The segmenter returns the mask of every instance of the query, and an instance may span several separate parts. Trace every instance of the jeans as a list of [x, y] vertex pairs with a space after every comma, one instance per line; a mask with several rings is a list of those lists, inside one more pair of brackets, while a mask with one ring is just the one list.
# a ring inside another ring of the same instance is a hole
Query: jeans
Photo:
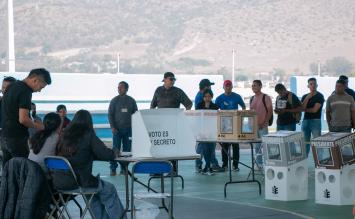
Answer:
[[[100, 179], [99, 182], [98, 189], [98, 193], [94, 196], [90, 205], [93, 213], [97, 219], [106, 219], [119, 218], [124, 211], [124, 208], [118, 196], [117, 191], [114, 185], [106, 181]], [[127, 219], [126, 215], [122, 218]]]
[[223, 164], [222, 165], [223, 167], [227, 167], [228, 165], [228, 155], [231, 144], [233, 149], [232, 162], [233, 160], [232, 165], [237, 168], [239, 163], [240, 153], [240, 151], [239, 144], [233, 144], [223, 143], [222, 145], [221, 143], [222, 149], [222, 160]]
[[[115, 134], [113, 134], [113, 149], [115, 148], [119, 150], [121, 150], [121, 146], [123, 147], [123, 151], [126, 152], [130, 152], [131, 150], [131, 144], [132, 130], [131, 128], [121, 128], [120, 130], [119, 128]], [[115, 161], [111, 161], [110, 163], [110, 167], [111, 171], [116, 171], [116, 169], [118, 166], [117, 162]], [[124, 170], [124, 167], [121, 163], [121, 170]]]
[[292, 123], [294, 124], [281, 125], [277, 125], [277, 131], [283, 130], [290, 131], [295, 131], [296, 129], [296, 123]]
[[23, 157], [28, 158], [29, 152], [28, 141], [28, 137], [26, 136], [22, 137], [12, 138], [3, 137], [2, 140], [2, 146], [3, 156], [2, 165], [5, 166], [6, 162], [12, 158], [15, 157]]
[[198, 143], [196, 146], [196, 153], [200, 155], [201, 155], [200, 158], [195, 161], [196, 168], [197, 167], [198, 167], [202, 166], [203, 162], [202, 163], [203, 153], [203, 145], [202, 143]]
[[209, 168], [211, 167], [211, 163], [213, 159], [213, 155], [212, 153], [214, 149], [215, 151], [216, 144], [214, 143], [204, 143], [202, 144], [203, 150], [203, 157], [205, 161], [206, 165], [205, 163], [205, 168]]
[[[259, 151], [261, 150], [261, 143], [256, 143], [254, 144], [256, 164], [259, 166], [262, 166], [263, 164], [263, 155], [262, 157], [263, 151]], [[267, 135], [268, 133], [268, 127], [264, 127], [264, 128], [258, 130], [258, 138], [260, 138], [264, 135]]]
[[212, 151], [212, 160], [211, 161], [212, 167], [218, 167], [219, 166], [218, 161], [216, 157], [216, 152], [215, 154], [216, 148], [216, 144], [212, 144], [215, 146], [214, 147]]
[[306, 150], [307, 158], [310, 151], [310, 146], [311, 134], [313, 139], [314, 138], [321, 136], [321, 120], [319, 119], [310, 119], [308, 120], [303, 120], [302, 125], [302, 130], [304, 134], [304, 139], [306, 143]]
[[[201, 157], [195, 161], [196, 168], [197, 167], [202, 166], [203, 163], [202, 160], [204, 157], [203, 145], [202, 147], [200, 143], [199, 143], [196, 148], [196, 153], [201, 155]], [[216, 148], [216, 144], [212, 144], [214, 145], [214, 147], [211, 153], [212, 153], [211, 156], [212, 156], [210, 162], [212, 165], [212, 167], [217, 167], [219, 166], [218, 161], [216, 157], [216, 153], [215, 152]]]

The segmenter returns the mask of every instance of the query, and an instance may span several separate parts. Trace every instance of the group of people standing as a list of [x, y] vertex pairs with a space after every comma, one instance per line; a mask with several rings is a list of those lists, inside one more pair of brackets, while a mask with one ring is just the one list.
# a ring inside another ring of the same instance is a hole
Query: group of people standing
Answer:
[[[124, 81], [118, 83], [118, 95], [111, 100], [108, 111], [108, 117], [113, 136], [113, 149], [107, 148], [95, 133], [91, 114], [86, 110], [78, 110], [71, 121], [66, 116], [67, 111], [65, 105], [59, 105], [55, 112], [46, 114], [42, 122], [36, 114], [35, 104], [32, 103], [32, 92], [38, 92], [51, 83], [50, 73], [45, 69], [33, 69], [25, 79], [21, 81], [8, 77], [3, 80], [2, 88], [3, 96], [0, 102], [1, 106], [1, 115], [0, 119], [1, 131], [1, 149], [3, 153], [3, 166], [13, 157], [23, 157], [28, 158], [36, 162], [46, 171], [44, 164], [44, 157], [51, 155], [63, 156], [69, 160], [82, 186], [93, 187], [98, 187], [99, 191], [94, 197], [92, 204], [93, 212], [97, 218], [113, 218], [122, 212], [123, 208], [114, 185], [92, 175], [93, 160], [110, 161], [111, 176], [116, 175], [117, 164], [115, 160], [123, 146], [123, 151], [131, 151], [132, 125], [132, 116], [138, 109], [136, 101], [128, 95], [129, 84]], [[262, 92], [262, 81], [254, 80], [252, 84], [252, 90], [254, 94], [250, 99], [250, 109], [257, 111], [258, 136], [260, 137], [268, 133], [268, 128], [273, 122], [273, 113], [277, 113], [277, 130], [286, 130], [295, 131], [297, 123], [301, 122], [301, 115], [304, 111], [302, 127], [307, 145], [307, 155], [310, 149], [309, 142], [311, 138], [321, 135], [321, 118], [323, 105], [325, 101], [324, 97], [317, 89], [317, 82], [316, 78], [309, 78], [308, 83], [309, 93], [305, 94], [300, 100], [282, 84], [277, 84], [274, 91], [278, 93], [274, 108], [270, 96]], [[350, 132], [355, 125], [355, 92], [348, 87], [348, 80], [347, 76], [341, 76], [336, 82], [335, 91], [326, 101], [326, 117], [329, 130], [335, 132]], [[199, 84], [199, 90], [195, 98], [195, 110], [230, 110], [247, 109], [241, 96], [233, 91], [233, 81], [225, 80], [223, 84], [224, 92], [213, 101], [214, 95], [211, 88], [214, 83], [207, 79], [202, 79]], [[217, 171], [225, 171], [228, 167], [228, 154], [232, 147], [232, 167], [233, 171], [239, 171], [239, 144], [222, 144], [222, 166], [219, 166], [216, 156], [216, 143], [199, 143], [196, 150], [201, 155], [201, 159], [196, 161], [196, 167], [199, 172], [210, 175]], [[192, 108], [193, 104], [184, 91], [174, 85], [176, 78], [172, 72], [165, 72], [162, 85], [155, 90], [151, 103], [150, 108], [180, 108], [181, 103], [188, 111]], [[56, 178], [66, 187], [71, 188], [64, 175]], [[262, 156], [256, 158], [257, 167], [262, 166]], [[261, 144], [255, 144], [255, 151], [260, 151]], [[202, 169], [202, 157], [205, 161], [205, 167]], [[173, 164], [176, 172], [177, 165]], [[121, 166], [121, 171], [125, 170]]]
[[[275, 101], [275, 105], [273, 108], [272, 99], [269, 95], [262, 92], [262, 82], [259, 80], [254, 80], [252, 84], [252, 90], [254, 94], [250, 99], [249, 105], [251, 109], [256, 111], [258, 116], [258, 137], [268, 134], [268, 127], [273, 124], [273, 119], [274, 112], [277, 116], [276, 123], [276, 130], [296, 131], [296, 124], [302, 123], [301, 129], [304, 133], [306, 145], [306, 153], [309, 154], [310, 148], [310, 139], [321, 135], [321, 122], [322, 110], [325, 100], [323, 94], [317, 90], [318, 86], [316, 78], [309, 78], [308, 83], [309, 93], [302, 96], [301, 100], [293, 93], [287, 90], [285, 86], [280, 83], [275, 86], [275, 91], [278, 95]], [[326, 114], [328, 126], [330, 131], [339, 132], [350, 132], [353, 127], [355, 108], [354, 104], [355, 92], [348, 87], [348, 78], [342, 74], [336, 83], [335, 90], [333, 94], [327, 99]], [[113, 134], [113, 147], [119, 149], [123, 145], [123, 151], [130, 151], [131, 127], [127, 126], [131, 124], [131, 115], [137, 110], [137, 106], [133, 98], [126, 95], [129, 85], [125, 82], [120, 82], [119, 87], [119, 95], [111, 101], [109, 109], [109, 119]], [[215, 84], [208, 79], [202, 79], [199, 84], [199, 90], [196, 95], [194, 101], [194, 106], [196, 110], [231, 110], [246, 109], [246, 106], [241, 96], [233, 91], [233, 83], [229, 80], [225, 80], [223, 84], [224, 93], [220, 94], [213, 102], [214, 95], [211, 87]], [[222, 166], [219, 165], [215, 152], [216, 148], [216, 144], [212, 143], [199, 143], [196, 148], [197, 153], [201, 155], [201, 159], [196, 161], [196, 167], [197, 171], [211, 176], [214, 172], [220, 172], [225, 171], [228, 167], [228, 154], [231, 147], [232, 149], [232, 170], [239, 171], [238, 163], [239, 165], [240, 150], [238, 144], [221, 144]], [[183, 90], [174, 86], [176, 79], [174, 74], [170, 72], [164, 73], [163, 85], [157, 88], [152, 99], [150, 108], [179, 108], [181, 103], [187, 110], [191, 109], [193, 104]], [[262, 156], [257, 156], [255, 169], [261, 168], [263, 164]], [[255, 144], [256, 155], [262, 153], [261, 144]], [[116, 170], [117, 164], [112, 163], [111, 166], [111, 175], [116, 175]], [[121, 84], [125, 84], [124, 92], [120, 91]], [[202, 158], [205, 162], [205, 166], [202, 169]], [[127, 121], [124, 126], [121, 121]], [[302, 122], [302, 111], [304, 114]]]

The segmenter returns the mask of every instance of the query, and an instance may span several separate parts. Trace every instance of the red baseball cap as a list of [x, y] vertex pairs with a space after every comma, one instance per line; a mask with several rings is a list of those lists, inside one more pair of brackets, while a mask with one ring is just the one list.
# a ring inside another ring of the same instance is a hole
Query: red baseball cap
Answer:
[[232, 86], [232, 81], [230, 80], [225, 80], [223, 84], [223, 86]]

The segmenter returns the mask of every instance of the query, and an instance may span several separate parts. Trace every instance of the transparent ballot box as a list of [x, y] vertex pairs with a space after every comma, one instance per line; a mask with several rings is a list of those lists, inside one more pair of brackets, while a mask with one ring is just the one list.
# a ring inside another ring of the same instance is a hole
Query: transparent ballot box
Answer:
[[286, 201], [305, 200], [308, 198], [308, 170], [304, 140], [302, 132], [281, 131], [262, 136], [263, 151], [265, 164], [264, 168], [265, 170], [265, 199], [272, 200]]
[[306, 151], [304, 142], [303, 133], [299, 132], [285, 131], [277, 131], [279, 132], [269, 134], [262, 137], [263, 146], [265, 161], [265, 165], [280, 166], [287, 166], [300, 161], [306, 159]]
[[330, 132], [319, 137], [312, 139], [311, 144], [316, 168], [315, 171], [315, 197], [316, 203], [331, 205], [352, 205], [355, 199], [355, 171], [354, 140], [355, 133], [338, 133]]
[[341, 169], [342, 166], [355, 163], [355, 149], [354, 145], [355, 141], [355, 133], [340, 133], [330, 132], [319, 137], [312, 139], [312, 148], [314, 160], [317, 167], [321, 167], [329, 169]]

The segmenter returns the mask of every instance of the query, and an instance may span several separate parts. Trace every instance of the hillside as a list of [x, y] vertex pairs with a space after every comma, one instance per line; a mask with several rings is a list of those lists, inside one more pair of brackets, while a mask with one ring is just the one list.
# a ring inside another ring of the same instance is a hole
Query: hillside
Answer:
[[[324, 62], [332, 57], [343, 56], [355, 64], [355, 0], [211, 0], [185, 0], [173, 1], [151, 0], [147, 1], [137, 0], [40, 0], [15, 0], [14, 5], [16, 54], [17, 58], [17, 70], [28, 71], [31, 67], [44, 66], [56, 72], [116, 72], [116, 52], [121, 54], [121, 71], [129, 73], [160, 73], [166, 70], [171, 70], [180, 73], [212, 73], [230, 71], [232, 60], [231, 54], [233, 47], [237, 52], [236, 67], [246, 72], [254, 73], [270, 71], [274, 68], [282, 68], [289, 72], [296, 71], [308, 73], [310, 63], [320, 60]], [[0, 59], [7, 59], [7, 0], [0, 3]], [[0, 70], [8, 70], [3, 60], [0, 64]]]

